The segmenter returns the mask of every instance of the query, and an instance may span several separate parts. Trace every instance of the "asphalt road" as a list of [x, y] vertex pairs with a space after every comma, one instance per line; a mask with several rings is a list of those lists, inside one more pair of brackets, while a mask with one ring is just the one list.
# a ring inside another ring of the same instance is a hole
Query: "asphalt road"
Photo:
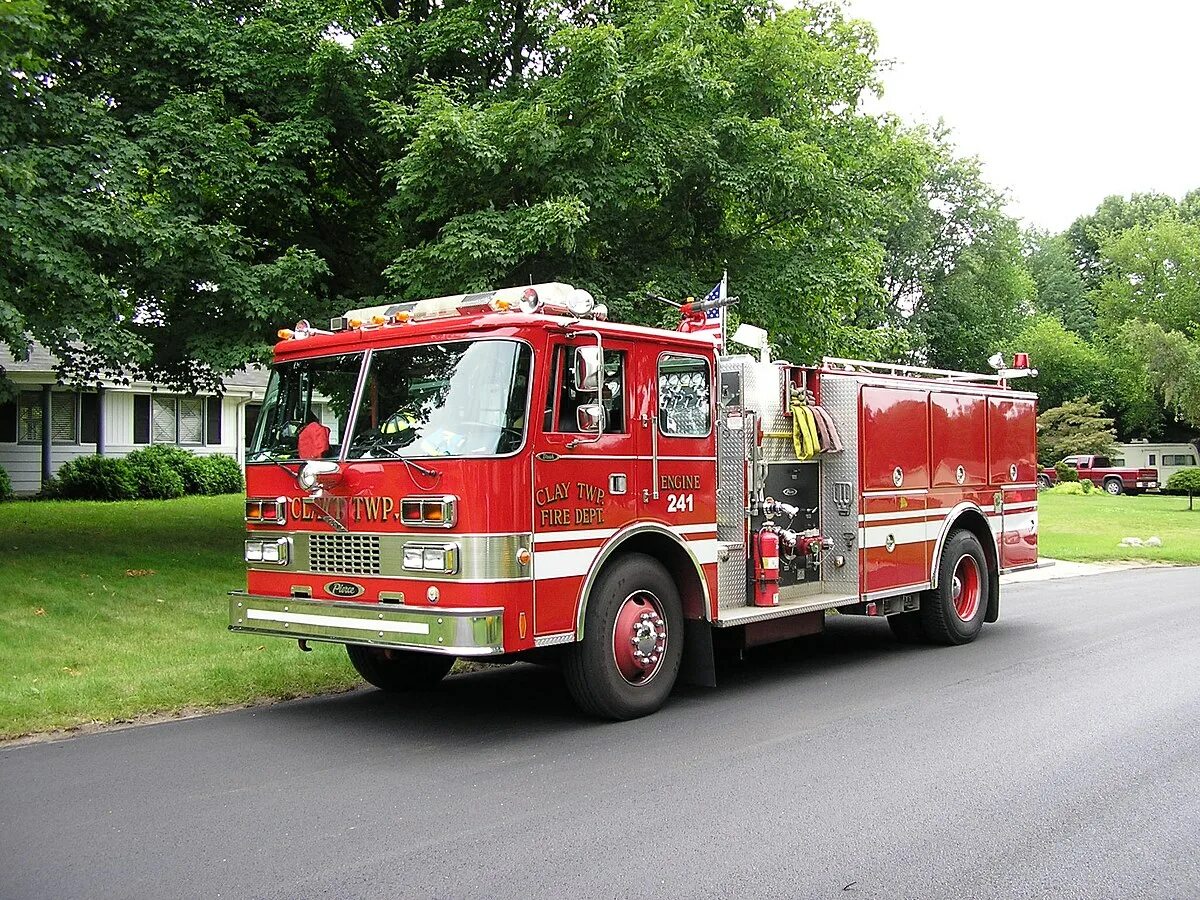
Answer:
[[0, 751], [0, 895], [5, 898], [232, 897], [642, 897], [737, 898], [1200, 897], [1200, 569], [1157, 569], [1013, 586], [1006, 593], [1002, 619], [967, 648], [940, 649], [899, 647], [883, 622], [840, 618], [824, 636], [766, 649], [723, 667], [721, 688], [682, 688], [660, 714], [634, 723], [596, 724], [575, 715], [553, 670], [523, 665], [453, 677], [437, 693], [397, 701], [371, 690]]

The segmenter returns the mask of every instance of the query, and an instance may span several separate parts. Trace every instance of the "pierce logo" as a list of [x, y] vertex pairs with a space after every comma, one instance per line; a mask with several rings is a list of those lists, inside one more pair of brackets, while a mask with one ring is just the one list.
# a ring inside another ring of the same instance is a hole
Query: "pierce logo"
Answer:
[[344, 581], [334, 581], [328, 583], [324, 586], [326, 593], [334, 597], [347, 598], [354, 598], [363, 594], [365, 590], [363, 586], [352, 582]]

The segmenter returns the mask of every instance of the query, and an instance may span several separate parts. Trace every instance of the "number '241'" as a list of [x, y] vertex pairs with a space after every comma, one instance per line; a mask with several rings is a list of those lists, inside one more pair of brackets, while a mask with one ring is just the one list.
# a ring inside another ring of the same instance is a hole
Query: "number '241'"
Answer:
[[685, 494], [668, 494], [667, 499], [667, 513], [684, 512], [690, 512], [694, 511], [694, 495], [690, 493]]

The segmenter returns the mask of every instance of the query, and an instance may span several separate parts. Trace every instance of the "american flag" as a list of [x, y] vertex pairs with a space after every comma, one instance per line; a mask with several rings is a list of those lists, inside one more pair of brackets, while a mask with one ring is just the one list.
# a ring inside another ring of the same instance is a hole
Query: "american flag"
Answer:
[[[705, 324], [698, 331], [712, 333], [717, 349], [722, 351], [725, 333], [726, 308], [722, 307], [707, 310]], [[725, 273], [719, 283], [702, 298], [701, 302], [724, 300], [727, 296], [727, 273]]]

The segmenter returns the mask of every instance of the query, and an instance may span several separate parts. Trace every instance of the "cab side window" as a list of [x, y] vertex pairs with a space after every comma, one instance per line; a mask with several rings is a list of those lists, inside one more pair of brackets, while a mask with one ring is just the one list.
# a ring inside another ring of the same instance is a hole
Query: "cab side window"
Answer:
[[709, 363], [703, 358], [663, 353], [658, 362], [658, 387], [659, 429], [664, 436], [705, 437], [711, 432], [711, 387]]
[[[596, 394], [576, 391], [574, 387], [574, 372], [575, 356], [573, 346], [561, 345], [555, 348], [544, 414], [543, 428], [545, 432], [579, 434], [576, 411], [582, 405], [597, 402]], [[626, 355], [624, 351], [606, 350], [604, 354], [604, 375], [600, 401], [605, 413], [604, 433], [609, 434], [627, 434], [625, 406]]]

